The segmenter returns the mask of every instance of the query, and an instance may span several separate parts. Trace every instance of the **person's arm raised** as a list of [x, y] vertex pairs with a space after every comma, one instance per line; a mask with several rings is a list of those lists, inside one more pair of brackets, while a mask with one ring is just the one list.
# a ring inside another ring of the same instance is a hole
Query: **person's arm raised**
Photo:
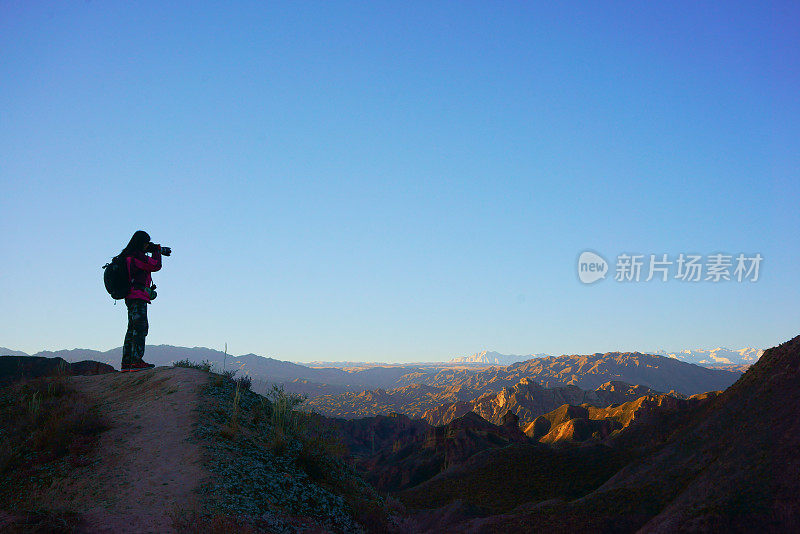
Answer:
[[147, 257], [146, 262], [134, 257], [131, 258], [133, 265], [139, 269], [150, 272], [154, 272], [160, 270], [162, 266], [160, 245], [156, 246], [152, 257]]

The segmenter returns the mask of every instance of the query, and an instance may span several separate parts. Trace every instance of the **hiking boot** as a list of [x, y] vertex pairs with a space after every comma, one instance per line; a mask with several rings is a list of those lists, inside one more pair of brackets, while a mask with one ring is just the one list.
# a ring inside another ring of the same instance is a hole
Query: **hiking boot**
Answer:
[[149, 369], [156, 367], [154, 364], [147, 363], [142, 361], [131, 364], [127, 369], [131, 372]]

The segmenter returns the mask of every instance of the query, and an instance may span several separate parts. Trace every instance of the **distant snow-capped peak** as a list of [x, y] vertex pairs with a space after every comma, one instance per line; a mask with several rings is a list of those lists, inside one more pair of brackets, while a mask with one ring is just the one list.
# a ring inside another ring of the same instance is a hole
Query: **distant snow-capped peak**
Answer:
[[[665, 350], [649, 351], [643, 352], [677, 359], [685, 362], [705, 365], [748, 365], [756, 363], [765, 350], [751, 347], [747, 347], [739, 349], [731, 349], [724, 347], [717, 347], [712, 349], [685, 349], [673, 352], [669, 352]], [[551, 356], [549, 354], [539, 353], [534, 353], [523, 355], [504, 354], [488, 350], [483, 350], [466, 356], [454, 357], [447, 363], [470, 363], [490, 365], [501, 365], [505, 366], [532, 359]]]
[[452, 358], [448, 363], [476, 363], [494, 365], [510, 365], [514, 363], [521, 362], [536, 358], [550, 356], [547, 354], [511, 355], [502, 354], [494, 351], [484, 350], [470, 355]]
[[704, 364], [715, 364], [746, 365], [755, 363], [763, 354], [764, 350], [748, 347], [737, 349], [731, 349], [724, 347], [718, 347], [711, 349], [686, 349], [675, 352], [669, 352], [662, 350], [652, 352], [654, 354], [673, 358], [691, 363]]

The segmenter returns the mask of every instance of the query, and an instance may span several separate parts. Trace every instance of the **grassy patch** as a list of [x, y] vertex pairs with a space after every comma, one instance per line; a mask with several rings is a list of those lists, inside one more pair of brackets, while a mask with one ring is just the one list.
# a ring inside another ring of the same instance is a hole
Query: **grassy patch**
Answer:
[[201, 363], [192, 362], [188, 358], [173, 363], [173, 367], [180, 367], [196, 369], [211, 373], [215, 381], [216, 385], [220, 385], [226, 381], [232, 381], [237, 383], [244, 389], [251, 389], [252, 383], [252, 378], [248, 375], [236, 377], [239, 369], [225, 369], [218, 372], [215, 372], [213, 363], [206, 359]]
[[188, 358], [173, 363], [173, 367], [182, 367], [187, 368], [198, 369], [203, 371], [210, 372], [212, 368], [212, 364], [209, 360], [205, 360], [201, 363], [192, 362]]
[[27, 484], [34, 488], [40, 487], [72, 467], [86, 464], [88, 455], [93, 449], [100, 433], [110, 428], [107, 422], [100, 417], [95, 407], [82, 395], [69, 386], [62, 376], [47, 378], [40, 378], [17, 383], [0, 389], [0, 508], [15, 508], [25, 502], [27, 492], [19, 490]]

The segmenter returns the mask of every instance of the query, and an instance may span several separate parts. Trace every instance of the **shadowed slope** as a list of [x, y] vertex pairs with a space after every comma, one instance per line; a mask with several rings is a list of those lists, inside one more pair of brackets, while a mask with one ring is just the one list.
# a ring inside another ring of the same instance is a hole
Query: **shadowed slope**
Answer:
[[[572, 499], [579, 497], [596, 488], [611, 476], [629, 460], [627, 453], [599, 444], [572, 448], [554, 449], [545, 445], [533, 443], [517, 443], [504, 448], [487, 450], [474, 455], [465, 462], [397, 495], [402, 502], [413, 509], [431, 509], [448, 506], [455, 502], [461, 501], [473, 506], [473, 516], [506, 512], [523, 503], [557, 498]], [[455, 526], [440, 522], [433, 526], [433, 532], [441, 532], [443, 528], [453, 527], [453, 532], [464, 532]], [[524, 529], [518, 532], [532, 532]]]
[[[503, 426], [493, 425], [472, 411], [446, 425], [435, 427], [428, 427], [423, 421], [409, 421], [414, 425], [408, 428], [414, 432], [409, 432], [393, 442], [391, 448], [387, 447], [372, 456], [358, 459], [357, 464], [365, 474], [365, 478], [381, 491], [395, 491], [415, 486], [454, 465], [464, 461], [477, 453], [488, 449], [495, 450], [517, 443], [525, 443], [530, 440], [519, 430], [517, 418], [511, 413]], [[399, 416], [400, 422], [405, 418]], [[428, 428], [417, 426], [421, 424]]]

